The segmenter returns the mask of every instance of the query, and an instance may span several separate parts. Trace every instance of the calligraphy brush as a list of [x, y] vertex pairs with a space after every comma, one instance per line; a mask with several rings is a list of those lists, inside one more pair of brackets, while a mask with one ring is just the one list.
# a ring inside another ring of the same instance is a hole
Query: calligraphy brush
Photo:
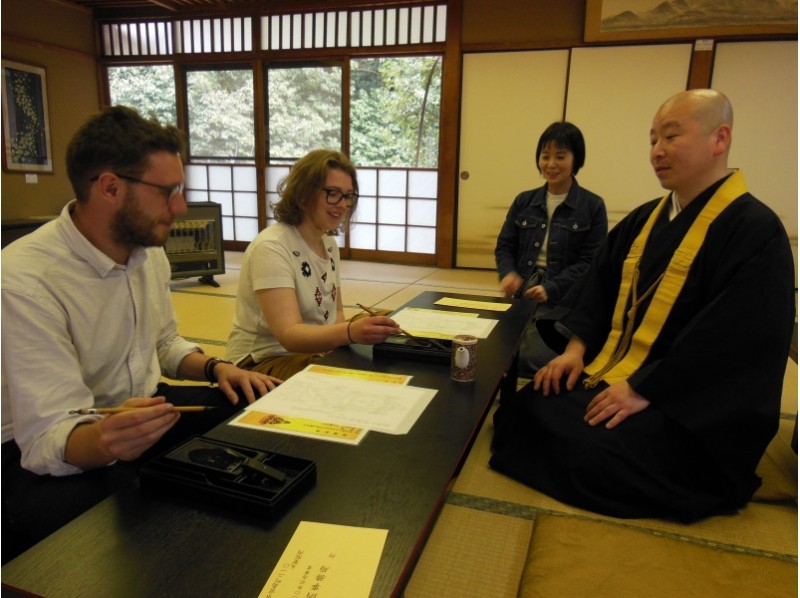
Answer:
[[[89, 415], [98, 414], [114, 414], [139, 409], [142, 407], [116, 407], [114, 408], [85, 408], [70, 410], [69, 414]], [[173, 410], [177, 412], [201, 412], [217, 408], [214, 406], [175, 406]]]
[[[425, 338], [425, 339], [415, 336], [401, 328], [398, 330], [404, 335], [413, 340], [422, 346], [425, 346], [425, 343], [428, 342], [445, 351], [449, 352], [449, 349], [434, 339], [430, 338]], [[375, 316], [377, 315], [374, 311], [359, 303], [355, 304], [371, 316]]]

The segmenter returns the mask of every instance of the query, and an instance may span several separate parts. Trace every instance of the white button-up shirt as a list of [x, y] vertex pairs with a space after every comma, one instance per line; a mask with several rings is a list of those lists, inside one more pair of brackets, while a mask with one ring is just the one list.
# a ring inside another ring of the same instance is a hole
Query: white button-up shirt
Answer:
[[176, 377], [179, 364], [187, 354], [201, 349], [179, 336], [169, 289], [170, 267], [162, 247], [135, 248], [126, 265], [119, 265], [91, 244], [76, 228], [70, 215], [74, 201], [64, 207], [60, 216], [2, 250], [2, 442], [14, 438], [22, 451], [22, 466], [39, 474], [66, 475], [81, 471], [63, 460], [66, 440], [77, 423], [98, 417], [69, 415], [72, 408], [116, 406], [128, 398], [153, 396], [161, 376]]

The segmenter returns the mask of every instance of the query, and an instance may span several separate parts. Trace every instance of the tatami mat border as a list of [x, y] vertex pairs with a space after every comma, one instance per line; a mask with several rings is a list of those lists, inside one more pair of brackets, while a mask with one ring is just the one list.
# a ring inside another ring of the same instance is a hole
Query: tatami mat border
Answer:
[[213, 292], [207, 292], [195, 290], [179, 289], [171, 289], [171, 293], [176, 293], [196, 295], [200, 295], [205, 297], [224, 298], [236, 298], [236, 294], [229, 294]]
[[219, 346], [223, 347], [227, 345], [227, 341], [222, 341], [218, 340], [201, 338], [193, 337], [183, 337], [188, 341], [192, 343], [210, 345], [215, 346]]
[[649, 528], [645, 526], [626, 523], [620, 520], [611, 520], [593, 516], [573, 513], [566, 513], [562, 511], [537, 507], [455, 492], [450, 492], [445, 500], [447, 504], [535, 521], [537, 514], [545, 514], [597, 522], [613, 526], [642, 531], [657, 536], [702, 546], [733, 552], [774, 559], [794, 564], [798, 563], [797, 555], [764, 550], [755, 548], [727, 543]]

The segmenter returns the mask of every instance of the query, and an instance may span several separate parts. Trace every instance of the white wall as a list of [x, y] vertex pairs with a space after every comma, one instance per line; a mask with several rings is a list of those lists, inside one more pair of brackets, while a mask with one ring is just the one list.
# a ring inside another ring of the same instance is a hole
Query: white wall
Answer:
[[581, 128], [587, 144], [586, 166], [577, 176], [580, 184], [603, 197], [608, 210], [610, 227], [641, 203], [664, 194], [649, 162], [649, 134], [653, 116], [665, 99], [685, 89], [692, 48], [690, 44], [621, 47], [581, 48], [573, 50], [570, 68], [570, 81], [565, 118]]
[[733, 136], [729, 164], [741, 169], [752, 193], [769, 206], [780, 216], [789, 234], [797, 242], [798, 196], [797, 172], [798, 158], [797, 117], [798, 81], [797, 42], [777, 42], [719, 43], [716, 49], [712, 86], [726, 94], [732, 102], [734, 110]]
[[[638, 204], [664, 194], [649, 164], [649, 130], [654, 113], [666, 98], [686, 88], [692, 47], [691, 43], [580, 48], [572, 50], [477, 54], [464, 56], [459, 172], [470, 175], [459, 182], [456, 266], [494, 269], [493, 247], [505, 214], [517, 193], [542, 184], [534, 162], [535, 146], [544, 127], [563, 116], [581, 128], [587, 142], [587, 161], [578, 176], [580, 183], [605, 198], [611, 226]], [[753, 193], [773, 208], [782, 219], [796, 251], [798, 210], [797, 165], [797, 42], [728, 42], [717, 45], [712, 85], [729, 95], [734, 107], [734, 136], [730, 164], [742, 169]]]

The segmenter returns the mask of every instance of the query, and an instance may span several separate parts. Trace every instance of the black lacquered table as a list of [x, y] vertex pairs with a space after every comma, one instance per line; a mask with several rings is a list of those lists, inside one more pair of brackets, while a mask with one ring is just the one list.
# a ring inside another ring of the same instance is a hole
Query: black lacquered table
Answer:
[[[373, 357], [371, 346], [340, 348], [324, 358], [324, 365], [412, 375], [411, 385], [436, 389], [436, 395], [406, 436], [369, 432], [358, 447], [226, 425], [211, 430], [209, 437], [316, 461], [317, 483], [279, 516], [268, 518], [169, 494], [154, 497], [137, 487], [112, 496], [1, 568], [4, 595], [143, 597], [258, 596], [301, 520], [389, 530], [371, 593], [378, 598], [401, 594], [442, 506], [451, 483], [464, 460], [497, 393], [514, 392], [516, 380], [516, 357], [522, 335], [534, 311], [532, 302], [518, 299], [507, 312], [463, 309], [499, 321], [488, 338], [478, 341], [478, 379], [468, 383], [449, 380], [449, 364]], [[433, 305], [442, 296], [486, 302], [505, 302], [501, 298], [425, 292], [404, 306], [458, 311], [462, 308]]]

